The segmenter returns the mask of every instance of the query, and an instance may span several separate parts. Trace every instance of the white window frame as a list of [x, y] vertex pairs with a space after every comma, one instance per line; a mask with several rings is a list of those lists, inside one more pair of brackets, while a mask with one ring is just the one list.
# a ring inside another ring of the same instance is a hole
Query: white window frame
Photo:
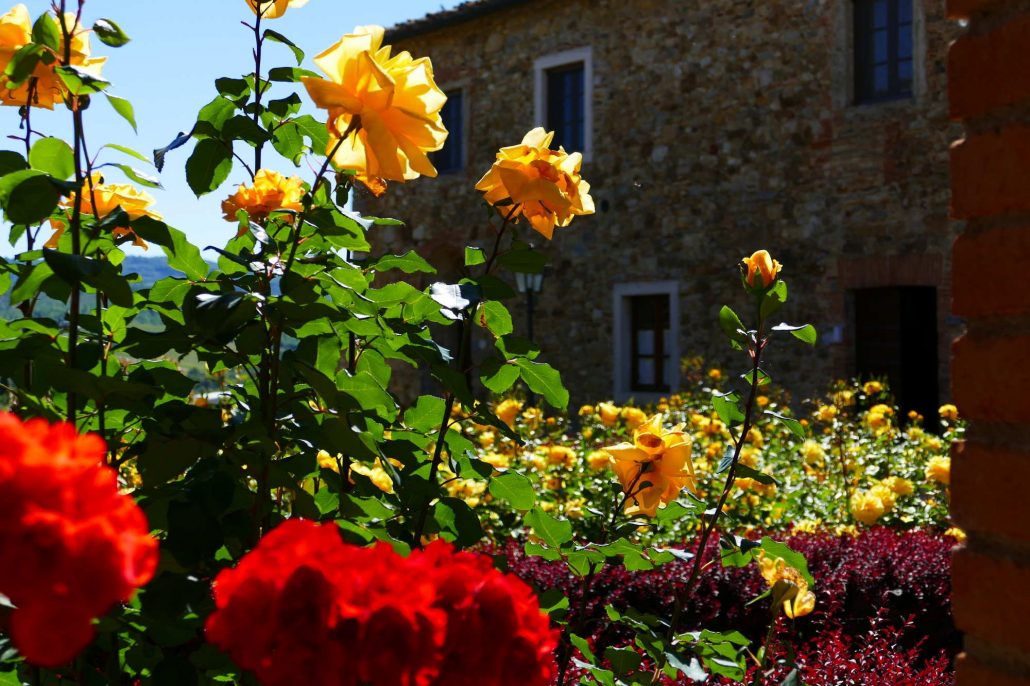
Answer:
[[546, 73], [550, 69], [582, 63], [584, 70], [584, 149], [580, 151], [586, 163], [593, 160], [593, 75], [592, 48], [587, 46], [538, 57], [534, 63], [534, 116], [537, 126], [546, 127], [546, 119], [547, 105], [546, 101], [547, 89]]
[[[636, 282], [615, 284], [613, 290], [613, 397], [619, 403], [631, 398], [641, 402], [655, 401], [679, 390], [680, 372], [680, 313], [679, 282], [674, 280], [664, 281]], [[669, 318], [670, 342], [668, 350], [669, 366], [668, 375], [669, 391], [665, 393], [633, 391], [631, 387], [631, 372], [628, 361], [632, 349], [630, 340], [632, 319], [630, 299], [635, 296], [649, 296], [666, 294], [669, 298]]]

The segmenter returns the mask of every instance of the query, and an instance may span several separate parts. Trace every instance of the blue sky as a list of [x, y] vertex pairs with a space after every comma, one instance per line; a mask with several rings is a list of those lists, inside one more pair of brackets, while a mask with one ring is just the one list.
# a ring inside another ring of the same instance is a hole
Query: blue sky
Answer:
[[[147, 155], [171, 141], [179, 131], [190, 130], [198, 110], [215, 96], [214, 79], [221, 76], [239, 76], [253, 69], [251, 54], [253, 34], [239, 22], [254, 19], [244, 0], [89, 0], [85, 6], [85, 25], [90, 26], [99, 17], [114, 19], [130, 36], [133, 42], [116, 50], [93, 40], [93, 54], [109, 56], [103, 75], [112, 82], [111, 93], [127, 98], [135, 105], [138, 135], [100, 97], [86, 113], [86, 133], [91, 152], [107, 142], [129, 146]], [[290, 38], [307, 53], [306, 67], [315, 69], [309, 60], [357, 25], [376, 24], [387, 26], [458, 4], [458, 0], [380, 0], [371, 3], [354, 0], [310, 0], [305, 7], [289, 11], [283, 18], [267, 22], [268, 26]], [[183, 167], [191, 145], [170, 154], [161, 178], [164, 189], [150, 190], [157, 200], [156, 208], [168, 223], [187, 232], [193, 243], [222, 245], [234, 229], [221, 219], [219, 205], [233, 184], [244, 180], [246, 172], [239, 166], [221, 190], [197, 200], [186, 185]], [[33, 110], [33, 128], [49, 135], [64, 135], [68, 129], [69, 113], [61, 106], [53, 112]], [[266, 44], [266, 66], [295, 65], [292, 54], [282, 45]], [[0, 129], [5, 136], [18, 133], [17, 107], [0, 108]], [[29, 0], [25, 3], [34, 19], [49, 7], [51, 0]], [[21, 142], [6, 140], [3, 147], [21, 151]], [[279, 171], [292, 171], [292, 164], [281, 160]], [[4, 239], [0, 252], [9, 255], [13, 252]], [[300, 172], [308, 182], [313, 174], [303, 166]], [[110, 179], [123, 181], [118, 171], [109, 172]], [[109, 160], [124, 162], [120, 155], [113, 153]], [[266, 156], [275, 154], [266, 146]]]

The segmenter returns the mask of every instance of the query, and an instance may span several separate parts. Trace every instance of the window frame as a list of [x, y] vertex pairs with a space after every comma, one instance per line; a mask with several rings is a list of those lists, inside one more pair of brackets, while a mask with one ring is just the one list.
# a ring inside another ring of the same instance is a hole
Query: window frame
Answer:
[[[885, 28], [887, 43], [887, 56], [886, 61], [888, 84], [887, 93], [880, 95], [876, 94], [869, 88], [870, 84], [861, 82], [861, 77], [877, 66], [869, 48], [869, 36], [859, 33], [868, 30], [870, 35], [879, 29], [872, 27], [873, 4], [877, 0], [852, 0], [850, 16], [852, 30], [851, 43], [851, 88], [854, 105], [866, 105], [914, 99], [918, 93], [917, 72], [920, 67], [919, 48], [917, 37], [921, 24], [917, 9], [918, 2], [914, 0], [887, 0], [887, 23]], [[900, 28], [898, 17], [900, 3], [911, 3], [911, 18], [909, 22], [911, 54], [908, 58], [900, 58], [898, 37]], [[908, 90], [901, 90], [899, 84], [900, 63], [906, 60], [911, 61], [912, 69]], [[862, 12], [867, 14], [865, 22], [858, 21]]]
[[[680, 369], [680, 320], [679, 281], [670, 280], [614, 284], [613, 290], [613, 358], [612, 362], [613, 382], [613, 397], [618, 402], [623, 402], [631, 397], [639, 401], [655, 401], [677, 391], [679, 387]], [[669, 389], [665, 391], [634, 390], [632, 385], [633, 373], [631, 366], [634, 361], [632, 357], [635, 347], [632, 340], [633, 322], [632, 298], [640, 296], [664, 296], [668, 297], [669, 344], [665, 354], [668, 360], [667, 380]]]
[[590, 45], [547, 55], [537, 58], [534, 62], [534, 119], [537, 126], [547, 127], [547, 108], [548, 72], [553, 69], [572, 66], [581, 63], [583, 67], [583, 135], [584, 143], [581, 151], [585, 163], [593, 160], [593, 72], [592, 49]]
[[467, 170], [469, 165], [468, 154], [469, 123], [468, 88], [464, 83], [451, 83], [440, 88], [450, 100], [451, 94], [458, 93], [461, 97], [461, 110], [459, 119], [461, 123], [461, 146], [458, 152], [459, 167], [444, 170], [439, 168], [432, 157], [434, 153], [430, 153], [430, 160], [437, 169], [440, 176], [448, 176], [461, 173]]

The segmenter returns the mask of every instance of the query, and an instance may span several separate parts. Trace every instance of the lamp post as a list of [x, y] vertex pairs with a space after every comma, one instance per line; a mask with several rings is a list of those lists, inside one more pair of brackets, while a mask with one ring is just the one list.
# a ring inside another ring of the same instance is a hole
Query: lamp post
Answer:
[[[534, 335], [533, 322], [535, 299], [536, 294], [540, 293], [542, 289], [543, 273], [531, 273], [515, 272], [516, 285], [518, 292], [526, 296], [526, 310], [527, 332], [529, 340], [533, 340]], [[534, 395], [532, 391], [527, 389], [527, 404], [532, 405], [534, 401]]]

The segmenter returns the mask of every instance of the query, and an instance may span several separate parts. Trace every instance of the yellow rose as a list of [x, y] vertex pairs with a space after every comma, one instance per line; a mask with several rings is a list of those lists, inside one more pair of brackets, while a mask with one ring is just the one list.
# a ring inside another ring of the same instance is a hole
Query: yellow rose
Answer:
[[[148, 208], [156, 201], [151, 195], [127, 184], [106, 184], [100, 172], [94, 172], [85, 186], [86, 191], [81, 199], [81, 213], [94, 216], [98, 222], [120, 207], [127, 214], [129, 222], [144, 216], [160, 220], [162, 216]], [[54, 233], [46, 242], [45, 247], [56, 248], [59, 240], [67, 227], [65, 221], [52, 219], [51, 223]], [[117, 238], [132, 235], [134, 244], [145, 249], [148, 245], [137, 237], [126, 222], [126, 226], [117, 226], [112, 229], [112, 234]], [[73, 192], [61, 202], [62, 206], [70, 209], [74, 207], [76, 193]]]
[[543, 416], [542, 410], [534, 407], [529, 407], [522, 413], [522, 417], [525, 423], [531, 428], [538, 426]]
[[325, 450], [319, 450], [317, 454], [317, 462], [319, 467], [333, 471], [339, 474], [340, 470], [339, 462], [337, 458], [333, 456]]
[[863, 386], [863, 392], [867, 395], [873, 395], [881, 393], [883, 390], [883, 386], [881, 382], [874, 380], [866, 382]]
[[825, 452], [821, 445], [816, 440], [808, 439], [803, 444], [800, 451], [805, 463], [811, 465], [822, 465], [825, 457]]
[[495, 442], [496, 436], [492, 431], [486, 431], [481, 433], [478, 437], [478, 441], [483, 448], [488, 448], [492, 447]]
[[662, 415], [658, 414], [652, 417], [634, 431], [634, 443], [623, 443], [605, 449], [615, 460], [614, 469], [621, 482], [624, 493], [629, 494], [626, 510], [628, 514], [642, 514], [653, 517], [660, 504], [674, 501], [684, 487], [692, 491], [697, 490], [693, 465], [691, 461], [691, 445], [689, 437], [682, 432], [682, 426], [677, 426], [667, 432], [662, 425]]
[[745, 257], [741, 260], [747, 268], [745, 279], [748, 285], [753, 288], [767, 288], [775, 282], [782, 267], [780, 263], [772, 258], [767, 250], [758, 250], [750, 257]]
[[956, 541], [960, 543], [964, 542], [967, 538], [966, 533], [961, 529], [957, 527], [951, 527], [945, 531], [944, 535], [953, 537]]
[[566, 446], [551, 446], [548, 450], [547, 457], [550, 464], [557, 465], [561, 465], [567, 468], [571, 468], [575, 466], [576, 460], [576, 454], [574, 450]]
[[818, 407], [815, 415], [817, 420], [823, 422], [830, 422], [837, 416], [838, 412], [837, 407], [832, 405], [822, 405]]
[[594, 414], [594, 407], [590, 405], [582, 405], [578, 412], [579, 416], [584, 417], [590, 416]]
[[767, 396], [763, 395], [756, 396], [756, 402], [758, 406], [763, 408], [767, 406], [770, 402], [770, 400]]
[[881, 483], [873, 485], [868, 492], [878, 498], [883, 503], [885, 512], [891, 510], [895, 504], [898, 494], [885, 484]]
[[289, 9], [298, 8], [307, 4], [308, 0], [247, 0], [247, 3], [253, 12], [260, 15], [262, 19], [273, 19], [281, 17]]
[[510, 458], [506, 455], [494, 452], [488, 452], [479, 459], [491, 465], [496, 469], [507, 469], [510, 465]]
[[783, 558], [773, 558], [767, 555], [763, 551], [759, 551], [758, 558], [759, 570], [763, 577], [771, 588], [781, 581], [788, 583], [797, 589], [797, 593], [791, 598], [784, 601], [783, 606], [784, 613], [792, 620], [809, 614], [814, 610], [816, 599], [814, 593], [810, 590], [807, 582], [798, 570], [787, 564]]
[[527, 461], [534, 470], [543, 472], [542, 471], [546, 470], [548, 463], [546, 459], [542, 456], [534, 454], [527, 459]]
[[[554, 134], [538, 127], [528, 132], [519, 145], [502, 148], [497, 154], [495, 163], [476, 185], [476, 189], [484, 193], [484, 199], [490, 204], [496, 206], [501, 214], [514, 220], [524, 217], [537, 232], [551, 240], [555, 226], [564, 227], [570, 224], [574, 216], [594, 214], [594, 203], [589, 193], [590, 185], [579, 176], [583, 157], [580, 152], [566, 153], [561, 147], [556, 151], [549, 148]], [[498, 205], [508, 200], [512, 204]]]
[[394, 491], [393, 482], [390, 476], [383, 467], [380, 458], [376, 458], [374, 466], [370, 466], [357, 462], [351, 463], [350, 470], [351, 474], [360, 474], [368, 478], [376, 488], [385, 493], [392, 494]]
[[588, 427], [582, 430], [581, 435], [584, 440], [590, 440], [593, 436], [594, 432], [593, 428]]
[[630, 430], [635, 429], [647, 420], [647, 416], [641, 409], [634, 407], [627, 407], [622, 409], [621, 416]]
[[720, 369], [716, 368], [713, 368], [708, 371], [707, 375], [709, 379], [713, 381], [719, 381], [722, 377], [722, 373]]
[[751, 427], [746, 437], [746, 441], [750, 443], [757, 448], [761, 448], [764, 443], [764, 437], [760, 430], [756, 427]]
[[[55, 103], [65, 101], [66, 87], [55, 71], [56, 67], [64, 64], [63, 31], [60, 37], [58, 50], [52, 55], [55, 59], [50, 65], [40, 61], [33, 72], [34, 86], [31, 78], [14, 89], [0, 88], [0, 104], [13, 106], [28, 105], [52, 109]], [[0, 18], [0, 70], [6, 69], [14, 55], [21, 48], [32, 41], [32, 23], [28, 10], [24, 4], [19, 4]], [[75, 13], [65, 13], [63, 23], [72, 37], [69, 64], [99, 79], [106, 58], [92, 58], [88, 30], [77, 24]]]
[[[248, 213], [250, 220], [258, 222], [264, 221], [272, 212], [287, 210], [298, 212], [303, 210], [302, 200], [305, 191], [302, 180], [295, 176], [287, 178], [274, 171], [262, 169], [256, 173], [252, 186], [240, 185], [235, 193], [222, 202], [221, 208], [226, 221], [237, 222], [236, 213], [242, 209]], [[247, 231], [241, 228], [241, 235]]]
[[884, 514], [887, 509], [882, 501], [874, 494], [870, 492], [857, 492], [851, 496], [850, 505], [851, 515], [860, 522], [867, 525], [871, 525]]
[[610, 403], [602, 402], [597, 407], [597, 412], [603, 424], [610, 427], [615, 425], [618, 420], [620, 412], [618, 407]]
[[522, 407], [522, 403], [516, 399], [510, 398], [500, 402], [495, 408], [495, 413], [498, 418], [510, 427], [514, 427], [515, 419], [521, 411]]
[[958, 419], [958, 410], [956, 406], [952, 404], [945, 404], [940, 407], [938, 411], [942, 420], [954, 422]]
[[882, 484], [888, 488], [894, 493], [899, 496], [910, 495], [914, 490], [914, 486], [912, 482], [903, 478], [895, 476], [891, 476], [882, 480]]
[[612, 462], [611, 456], [605, 450], [597, 450], [590, 453], [587, 457], [587, 463], [591, 469], [599, 471], [604, 470], [611, 466]]
[[951, 461], [950, 457], [936, 456], [930, 459], [925, 469], [925, 475], [928, 480], [935, 481], [945, 485], [950, 484], [950, 471]]
[[428, 58], [415, 59], [406, 51], [391, 56], [392, 47], [382, 45], [384, 29], [378, 26], [359, 27], [315, 58], [315, 63], [329, 78], [302, 77], [302, 81], [316, 106], [328, 110], [329, 152], [335, 151], [332, 160], [337, 169], [355, 171], [362, 178], [374, 181], [383, 179], [399, 181], [413, 180], [420, 175], [435, 177], [437, 173], [426, 153], [441, 149], [448, 135], [439, 114], [447, 98], [435, 83], [432, 66]]

